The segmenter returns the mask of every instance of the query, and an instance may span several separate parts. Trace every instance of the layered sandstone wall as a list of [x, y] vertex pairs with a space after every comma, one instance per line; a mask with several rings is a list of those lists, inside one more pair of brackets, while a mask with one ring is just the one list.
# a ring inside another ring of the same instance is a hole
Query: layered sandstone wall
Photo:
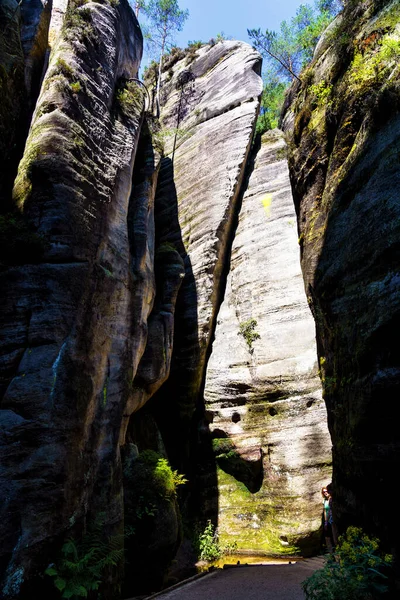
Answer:
[[219, 312], [211, 356], [208, 363], [204, 398], [218, 470], [219, 506], [218, 523], [223, 541], [237, 541], [239, 548], [270, 553], [292, 553], [300, 549], [303, 554], [311, 554], [319, 549], [320, 503], [320, 489], [331, 477], [331, 446], [318, 371], [314, 323], [305, 295], [300, 266], [296, 218], [291, 191], [286, 156], [286, 146], [282, 131], [274, 130], [263, 135], [254, 154], [254, 163], [244, 194], [233, 245], [224, 301]]

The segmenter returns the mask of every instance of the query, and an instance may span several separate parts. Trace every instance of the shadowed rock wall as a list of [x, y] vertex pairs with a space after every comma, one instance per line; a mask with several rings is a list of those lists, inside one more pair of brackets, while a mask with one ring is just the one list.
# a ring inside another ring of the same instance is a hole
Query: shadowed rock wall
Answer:
[[53, 47], [14, 187], [14, 199], [30, 228], [43, 240], [43, 255], [40, 264], [30, 264], [29, 254], [21, 266], [11, 266], [1, 271], [1, 374], [2, 392], [0, 416], [1, 461], [1, 562], [4, 599], [35, 595], [35, 575], [42, 575], [66, 535], [79, 535], [82, 527], [102, 514], [105, 535], [119, 532], [123, 520], [122, 476], [118, 442], [133, 379], [146, 342], [146, 332], [134, 341], [130, 335], [139, 318], [132, 313], [133, 296], [143, 293], [142, 320], [146, 320], [152, 308], [155, 291], [135, 283], [128, 217], [132, 173], [143, 113], [143, 92], [128, 85], [125, 79], [136, 76], [141, 56], [142, 36], [129, 5], [123, 0], [117, 5], [69, 2], [61, 33]]
[[285, 118], [289, 133], [289, 159], [291, 179], [298, 218], [302, 253], [302, 265], [307, 295], [316, 320], [318, 351], [333, 447], [333, 479], [335, 499], [335, 516], [341, 533], [350, 524], [361, 525], [365, 530], [378, 536], [389, 551], [399, 554], [399, 524], [387, 509], [387, 500], [392, 494], [394, 474], [398, 471], [400, 458], [399, 411], [400, 361], [397, 336], [400, 316], [400, 280], [398, 275], [400, 231], [399, 185], [400, 131], [400, 3], [370, 0], [362, 3], [348, 2], [342, 16], [337, 19], [320, 43], [313, 62], [303, 75], [303, 83], [292, 90], [291, 104]]

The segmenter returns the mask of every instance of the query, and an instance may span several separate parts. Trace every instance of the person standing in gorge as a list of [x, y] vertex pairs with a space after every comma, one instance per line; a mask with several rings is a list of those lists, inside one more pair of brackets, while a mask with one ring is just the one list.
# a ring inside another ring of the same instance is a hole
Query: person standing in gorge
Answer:
[[336, 545], [336, 536], [334, 535], [333, 526], [332, 503], [331, 488], [330, 484], [327, 486], [323, 487], [321, 491], [323, 499], [323, 512], [322, 516], [323, 532], [326, 548], [329, 553], [333, 553]]
[[330, 521], [332, 534], [333, 548], [334, 551], [336, 547], [338, 542], [338, 538], [337, 529], [333, 516], [333, 510], [332, 508], [333, 504], [333, 500], [332, 485], [331, 483], [326, 486], [330, 499]]

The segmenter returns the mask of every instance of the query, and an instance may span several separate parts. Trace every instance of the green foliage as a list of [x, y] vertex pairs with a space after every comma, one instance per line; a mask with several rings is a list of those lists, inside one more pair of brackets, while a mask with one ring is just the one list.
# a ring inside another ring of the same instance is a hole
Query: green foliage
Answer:
[[136, 81], [125, 81], [116, 91], [115, 97], [118, 105], [122, 112], [127, 115], [133, 116], [141, 112], [144, 106], [144, 90]]
[[216, 438], [212, 440], [212, 445], [213, 451], [215, 455], [219, 455], [223, 454], [225, 455], [229, 453], [234, 449], [234, 445], [233, 441], [229, 438]]
[[282, 21], [280, 25], [280, 31], [276, 32], [268, 29], [264, 33], [259, 29], [248, 30], [248, 34], [254, 46], [263, 56], [269, 66], [279, 78], [285, 81], [290, 81], [294, 78], [298, 78], [301, 70], [312, 57], [316, 45], [323, 31], [342, 6], [341, 2], [326, 0], [317, 0], [313, 7], [308, 4], [301, 4], [291, 22]]
[[322, 80], [318, 83], [310, 86], [310, 92], [318, 105], [325, 104], [327, 103], [331, 95], [332, 91], [332, 85], [327, 83], [325, 80]]
[[248, 345], [249, 351], [252, 354], [254, 350], [253, 347], [253, 342], [258, 339], [260, 339], [260, 334], [254, 330], [257, 326], [257, 322], [254, 318], [250, 318], [250, 319], [244, 322], [240, 323], [238, 335], [242, 335]]
[[235, 542], [221, 546], [219, 539], [218, 529], [214, 527], [210, 520], [209, 520], [203, 532], [199, 535], [198, 542], [199, 559], [212, 562], [220, 558], [221, 556], [233, 553], [237, 548], [237, 543]]
[[399, 70], [400, 52], [400, 41], [397, 37], [390, 35], [386, 35], [377, 43], [377, 48], [367, 53], [359, 51], [355, 53], [349, 72], [349, 82], [351, 86], [358, 90], [373, 85], [382, 83], [389, 75], [393, 76], [392, 70]]
[[104, 520], [100, 517], [88, 532], [83, 535], [80, 541], [70, 538], [66, 541], [62, 547], [60, 559], [46, 569], [45, 574], [53, 578], [54, 585], [61, 593], [61, 598], [69, 598], [74, 600], [83, 597], [87, 597], [90, 592], [98, 590], [106, 572], [109, 568], [116, 567], [120, 564], [124, 557], [123, 544], [123, 536], [105, 536], [104, 531]]
[[69, 0], [63, 23], [63, 28], [67, 38], [74, 42], [77, 36], [80, 40], [89, 39], [93, 39], [94, 35], [94, 30], [91, 21], [91, 12], [90, 8], [84, 6], [89, 0]]
[[[163, 59], [166, 52], [170, 49], [176, 32], [182, 30], [184, 24], [187, 19], [189, 14], [189, 10], [181, 10], [177, 0], [151, 0], [144, 8], [145, 13], [151, 25], [145, 31], [145, 38], [148, 42], [150, 49], [157, 52], [159, 56], [156, 99], [157, 109], [157, 116], [159, 116], [160, 110], [160, 99], [161, 77], [163, 66]], [[170, 64], [168, 68], [172, 68]]]
[[393, 558], [389, 555], [383, 556], [378, 552], [379, 541], [364, 534], [361, 529], [354, 527], [349, 527], [345, 535], [340, 537], [337, 552], [333, 555], [329, 555], [323, 568], [316, 571], [301, 584], [307, 600], [379, 600], [388, 589], [388, 577], [387, 573], [390, 569]]
[[216, 43], [222, 42], [228, 39], [225, 35], [224, 32], [218, 32], [215, 38]]
[[146, 31], [146, 38], [149, 42], [151, 47], [156, 48], [156, 52], [161, 50], [161, 59], [169, 48], [176, 32], [181, 31], [186, 20], [189, 14], [188, 10], [180, 10], [177, 0], [151, 0], [144, 8], [145, 13], [150, 22], [150, 26]]
[[46, 239], [32, 231], [21, 215], [10, 213], [5, 215], [0, 215], [0, 266], [7, 265], [16, 265], [39, 262], [49, 245]]
[[74, 94], [76, 94], [82, 91], [82, 87], [80, 83], [81, 82], [72, 82], [74, 83], [70, 83], [70, 88]]
[[130, 519], [133, 524], [144, 517], [151, 517], [155, 515], [161, 502], [166, 501], [170, 501], [176, 498], [178, 487], [185, 484], [187, 480], [184, 476], [173, 470], [169, 464], [168, 460], [152, 450], [145, 450], [139, 456], [132, 465], [133, 475], [133, 480], [138, 493], [134, 503], [135, 507], [135, 514], [130, 514]]
[[271, 70], [266, 73], [264, 79], [265, 83], [261, 101], [260, 114], [257, 121], [256, 128], [256, 133], [263, 134], [264, 132], [278, 127], [279, 119], [287, 87], [287, 83], [280, 80]]
[[63, 59], [64, 58], [59, 57], [56, 62], [56, 65], [58, 69], [62, 74], [68, 78], [68, 77], [72, 77], [74, 74], [74, 70], [69, 63]]
[[203, 42], [201, 40], [198, 40], [194, 41], [190, 41], [189, 40], [187, 49], [192, 49], [192, 48], [196, 49], [196, 50], [201, 48], [203, 46]]

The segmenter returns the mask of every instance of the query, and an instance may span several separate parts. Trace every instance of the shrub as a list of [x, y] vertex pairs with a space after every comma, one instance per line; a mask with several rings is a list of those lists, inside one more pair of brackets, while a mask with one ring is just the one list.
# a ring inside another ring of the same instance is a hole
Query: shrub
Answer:
[[240, 323], [238, 335], [242, 335], [248, 345], [249, 351], [252, 354], [254, 350], [253, 347], [253, 343], [256, 339], [260, 339], [259, 333], [255, 331], [256, 325], [257, 327], [257, 322], [254, 318], [250, 318], [250, 319], [244, 322]]
[[188, 46], [186, 50], [191, 49], [199, 49], [203, 46], [203, 42], [200, 40], [196, 40], [194, 41], [190, 41], [188, 42]]
[[72, 77], [74, 74], [74, 70], [71, 65], [67, 63], [67, 61], [60, 57], [56, 60], [56, 65], [60, 73], [67, 77]]
[[187, 481], [184, 476], [171, 468], [167, 459], [162, 457], [157, 453], [151, 450], [144, 450], [139, 456], [132, 466], [134, 477], [137, 487], [137, 496], [135, 499], [135, 515], [131, 515], [134, 521], [145, 516], [154, 516], [157, 511], [161, 501], [170, 501], [177, 497], [177, 490], [179, 486], [185, 484]]
[[144, 105], [144, 92], [142, 87], [137, 82], [131, 81], [121, 82], [119, 89], [116, 90], [116, 99], [119, 107], [124, 114], [131, 116], [141, 112]]
[[113, 536], [105, 536], [103, 532], [104, 526], [104, 519], [100, 518], [82, 538], [78, 541], [72, 538], [67, 539], [62, 547], [60, 559], [46, 569], [45, 574], [53, 578], [54, 585], [61, 593], [61, 598], [73, 598], [88, 597], [88, 593], [98, 590], [108, 568], [115, 567], [119, 565], [123, 559], [123, 536], [119, 535]]
[[324, 567], [316, 571], [301, 584], [307, 600], [379, 600], [388, 589], [388, 577], [387, 573], [390, 568], [392, 560], [390, 555], [383, 556], [378, 553], [379, 543], [377, 539], [372, 539], [363, 533], [361, 529], [354, 527], [348, 527], [345, 536], [340, 536], [336, 553], [328, 556]]
[[198, 546], [199, 548], [199, 556], [201, 560], [212, 562], [224, 555], [233, 553], [237, 547], [237, 543], [235, 542], [221, 546], [219, 542], [219, 538], [218, 529], [214, 527], [210, 520], [209, 520], [203, 532], [199, 536]]
[[70, 84], [70, 88], [74, 94], [76, 94], [82, 91], [82, 87], [80, 83], [81, 82], [74, 82]]

